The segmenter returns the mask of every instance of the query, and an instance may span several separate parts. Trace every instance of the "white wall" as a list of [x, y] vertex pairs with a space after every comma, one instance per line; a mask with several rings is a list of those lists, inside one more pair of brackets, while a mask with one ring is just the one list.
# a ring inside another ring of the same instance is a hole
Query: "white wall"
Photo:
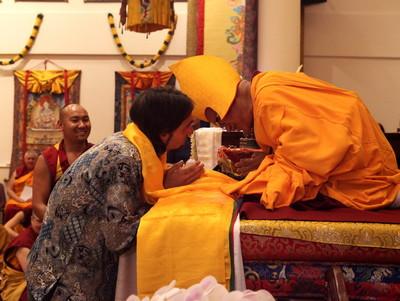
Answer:
[[400, 0], [329, 0], [324, 3], [305, 7], [304, 17], [304, 72], [328, 81], [345, 88], [357, 91], [366, 104], [377, 121], [383, 124], [387, 132], [394, 132], [400, 125], [400, 12]]
[[[80, 97], [81, 103], [88, 111], [92, 121], [92, 132], [90, 136], [90, 141], [95, 143], [113, 132], [114, 122], [114, 71], [128, 71], [133, 69], [119, 53], [115, 45], [108, 25], [107, 16], [109, 12], [114, 15], [116, 26], [119, 22], [119, 3], [85, 3], [81, 0], [72, 0], [68, 2], [14, 2], [14, 0], [3, 0], [0, 4], [0, 48], [0, 59], [8, 59], [20, 52], [31, 33], [35, 18], [39, 12], [45, 15], [36, 41], [29, 55], [24, 59], [12, 65], [6, 66], [0, 66], [0, 99], [1, 103], [0, 118], [1, 122], [0, 139], [0, 180], [8, 176], [8, 165], [11, 158], [13, 127], [14, 88], [13, 70], [17, 70], [33, 68], [39, 64], [40, 69], [45, 68], [41, 63], [44, 59], [48, 59], [67, 69], [78, 69], [82, 71]], [[159, 63], [142, 71], [161, 70], [167, 70], [168, 65], [186, 55], [186, 24], [187, 20], [186, 3], [175, 3], [175, 9], [178, 16], [178, 25], [170, 47]], [[139, 59], [149, 58], [158, 51], [166, 34], [166, 30], [152, 33], [147, 40], [145, 34], [126, 32], [122, 35], [118, 29], [123, 45], [128, 53]], [[47, 69], [58, 69], [49, 63]]]
[[267, 71], [273, 70], [278, 71], [296, 71], [300, 64], [300, 47], [301, 7], [300, 0], [259, 0], [258, 5], [258, 51], [257, 64], [258, 70]]

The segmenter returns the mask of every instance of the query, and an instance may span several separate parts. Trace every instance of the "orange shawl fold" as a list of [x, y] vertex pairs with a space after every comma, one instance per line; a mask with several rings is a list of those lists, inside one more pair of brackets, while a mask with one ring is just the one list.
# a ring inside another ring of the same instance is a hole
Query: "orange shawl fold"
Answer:
[[[24, 188], [25, 185], [30, 186], [32, 186], [33, 178], [33, 170], [15, 179], [13, 187], [14, 192], [15, 192], [19, 197], [22, 192]], [[25, 208], [31, 206], [32, 202], [31, 201], [21, 202], [15, 200], [11, 198], [7, 200], [6, 207], [11, 205], [15, 205], [21, 208]]]

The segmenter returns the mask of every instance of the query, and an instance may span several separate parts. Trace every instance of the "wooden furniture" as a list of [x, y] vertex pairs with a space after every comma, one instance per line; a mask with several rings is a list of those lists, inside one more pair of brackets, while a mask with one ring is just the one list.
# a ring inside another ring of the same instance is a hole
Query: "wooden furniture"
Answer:
[[400, 168], [400, 132], [396, 132], [398, 133], [385, 133], [386, 138], [387, 138], [391, 145], [396, 155], [397, 163]]
[[6, 199], [5, 187], [3, 183], [0, 183], [0, 221], [1, 225], [3, 223], [4, 211], [5, 207]]
[[347, 294], [344, 276], [340, 267], [335, 265], [330, 268], [327, 274], [328, 290], [328, 297], [329, 301], [348, 301], [349, 299]]

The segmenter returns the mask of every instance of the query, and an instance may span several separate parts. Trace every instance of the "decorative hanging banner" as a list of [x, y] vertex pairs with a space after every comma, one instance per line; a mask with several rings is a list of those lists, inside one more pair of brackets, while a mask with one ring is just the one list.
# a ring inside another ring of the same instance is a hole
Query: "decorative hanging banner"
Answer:
[[218, 1], [208, 0], [189, 0], [188, 5], [187, 56], [204, 54], [220, 56], [230, 62], [244, 78], [251, 78], [257, 67], [257, 14], [258, 0], [222, 0]]
[[115, 107], [114, 130], [116, 132], [125, 129], [126, 125], [130, 122], [129, 113], [130, 108], [136, 96], [142, 91], [150, 88], [168, 85], [173, 86], [175, 85], [175, 78], [171, 72], [163, 72], [159, 71], [149, 72], [139, 72], [134, 71], [130, 72], [115, 72]]
[[62, 139], [62, 133], [57, 124], [62, 107], [70, 103], [79, 103], [80, 85], [80, 71], [76, 70], [24, 70], [24, 71], [14, 71], [14, 83], [15, 87], [14, 108], [13, 145], [10, 171], [14, 170], [17, 165], [22, 161], [24, 152], [29, 149], [33, 149], [40, 151], [46, 147], [54, 144], [58, 142]]
[[174, 8], [174, 0], [150, 0], [146, 1], [138, 0], [131, 0], [127, 2], [128, 9], [127, 14], [127, 20], [126, 29], [137, 32], [148, 33], [172, 27], [174, 22], [175, 17]]

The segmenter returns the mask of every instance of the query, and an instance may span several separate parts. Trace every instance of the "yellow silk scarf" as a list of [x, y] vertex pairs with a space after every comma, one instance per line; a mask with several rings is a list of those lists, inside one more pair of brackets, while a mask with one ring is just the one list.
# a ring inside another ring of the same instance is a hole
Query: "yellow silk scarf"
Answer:
[[234, 206], [234, 200], [229, 196], [221, 192], [219, 188], [222, 184], [234, 183], [234, 180], [222, 174], [209, 170], [199, 179], [192, 184], [168, 189], [162, 187], [164, 167], [164, 162], [158, 158], [149, 140], [132, 122], [125, 130], [124, 135], [138, 148], [142, 161], [142, 172], [144, 179], [144, 192], [156, 203], [149, 212], [142, 217], [138, 231], [137, 238], [137, 292], [139, 296], [151, 295], [160, 287], [168, 284], [175, 279], [178, 287], [188, 287], [198, 282], [207, 275], [212, 275], [222, 284], [229, 288], [230, 274], [231, 274], [229, 244], [229, 232]]
[[130, 142], [136, 146], [139, 152], [141, 158], [142, 164], [142, 173], [144, 180], [144, 184], [143, 186], [147, 201], [152, 204], [156, 201], [150, 197], [149, 198], [149, 193], [155, 191], [164, 190], [163, 181], [164, 170], [166, 166], [166, 154], [162, 155], [161, 158], [158, 157], [151, 142], [143, 132], [133, 123], [129, 123], [126, 128], [123, 132], [123, 134]]

